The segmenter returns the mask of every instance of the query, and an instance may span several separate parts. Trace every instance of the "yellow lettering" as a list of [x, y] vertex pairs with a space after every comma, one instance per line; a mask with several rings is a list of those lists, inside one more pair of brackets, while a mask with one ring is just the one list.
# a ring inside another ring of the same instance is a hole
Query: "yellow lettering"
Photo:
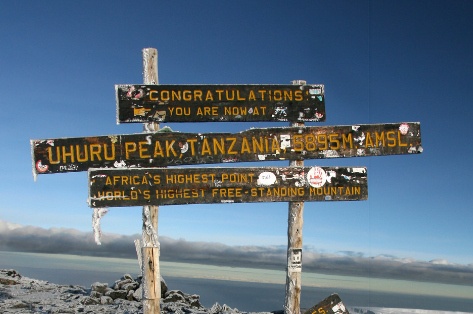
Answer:
[[365, 147], [374, 147], [370, 132], [366, 132]]
[[406, 143], [402, 143], [401, 140], [401, 135], [400, 131], [396, 132], [398, 133], [398, 143], [400, 144], [397, 144], [401, 147], [404, 147], [409, 145]]
[[170, 153], [172, 152], [174, 157], [178, 155], [177, 154], [175, 151], [173, 145], [174, 147], [175, 140], [172, 140], [170, 143], [167, 139], [166, 142], [166, 156], [168, 157], [172, 155]]
[[212, 101], [214, 100], [212, 92], [209, 90], [208, 90], [206, 94], [205, 102], [206, 101]]
[[330, 133], [332, 134], [329, 134], [330, 148], [330, 149], [334, 150], [338, 150], [340, 147], [340, 142], [338, 138], [338, 134], [334, 133]]
[[380, 147], [380, 146], [385, 147], [385, 135], [383, 130], [380, 134], [377, 132], [375, 132], [375, 146]]
[[264, 97], [266, 93], [266, 90], [258, 90], [259, 95], [260, 93], [261, 99], [262, 100], [264, 100]]
[[317, 142], [322, 144], [324, 145], [318, 148], [320, 150], [327, 150], [329, 147], [327, 138], [326, 134], [317, 134]]
[[235, 91], [233, 90], [231, 90], [231, 97], [229, 94], [229, 90], [226, 90], [225, 92], [226, 96], [226, 100], [234, 100], [235, 98]]
[[76, 153], [77, 161], [80, 162], [84, 162], [88, 161], [88, 152], [87, 145], [85, 144], [83, 145], [84, 151], [82, 152], [80, 152], [80, 145], [76, 145]]
[[343, 149], [346, 149], [347, 147], [347, 142], [348, 144], [348, 148], [353, 148], [353, 143], [352, 134], [350, 133], [348, 134], [343, 134], [342, 137], [342, 143]]
[[105, 160], [110, 160], [108, 161], [115, 160], [115, 146], [112, 142], [111, 147], [112, 154], [108, 156], [108, 145], [106, 144], [104, 144], [104, 156]]
[[162, 147], [160, 142], [156, 140], [155, 145], [153, 157], [156, 158], [158, 156], [164, 157], [164, 155]]
[[202, 142], [202, 146], [201, 155], [204, 156], [205, 154], [212, 155], [212, 153], [209, 145], [208, 140], [207, 138], [204, 138]]
[[149, 99], [153, 101], [158, 100], [158, 97], [153, 95], [159, 93], [155, 90], [151, 90], [149, 93]]
[[[148, 151], [149, 147], [148, 146], [148, 142], [144, 141], [140, 141], [139, 144], [139, 152], [140, 158], [151, 158], [151, 156]], [[145, 145], [147, 146], [144, 146]]]
[[302, 141], [302, 135], [300, 134], [295, 134], [293, 137], [294, 150], [295, 152], [299, 152], [303, 151], [304, 147], [304, 143]]
[[161, 91], [161, 100], [164, 101], [169, 101], [170, 97], [169, 91], [165, 90]]
[[280, 146], [278, 141], [275, 136], [272, 140], [271, 147], [271, 151], [272, 153], [276, 153], [279, 152]]
[[101, 161], [102, 159], [100, 155], [101, 151], [101, 145], [99, 144], [90, 144], [90, 160], [93, 161], [94, 161], [96, 156], [97, 160]]
[[72, 163], [75, 162], [74, 153], [74, 149], [72, 145], [70, 145], [70, 151], [68, 152], [66, 152], [66, 148], [64, 145], [62, 148], [62, 157], [64, 165], [66, 162], [67, 164], [67, 157], [70, 157]]
[[238, 154], [238, 152], [233, 150], [234, 144], [235, 146], [236, 142], [237, 139], [233, 137], [231, 138], [226, 138], [227, 143], [229, 140], [230, 142], [230, 147], [228, 149], [227, 153], [230, 154], [234, 155]]
[[184, 90], [182, 93], [183, 100], [187, 101], [191, 101], [192, 99], [191, 91], [189, 90]]
[[194, 90], [194, 101], [202, 101], [202, 91], [200, 90]]
[[263, 138], [261, 137], [259, 137], [259, 141], [258, 143], [258, 139], [256, 139], [253, 135], [252, 140], [253, 148], [253, 152], [255, 153], [259, 152], [260, 153], [264, 153], [263, 140]]
[[274, 90], [276, 91], [273, 91], [273, 96], [275, 101], [281, 101], [283, 97], [282, 96], [282, 91], [278, 90]]
[[189, 143], [191, 148], [191, 155], [194, 156], [195, 154], [195, 144], [197, 141], [198, 140], [194, 138], [194, 140], [192, 137], [191, 139], [187, 139], [187, 143]]
[[215, 138], [214, 137], [213, 142], [214, 155], [221, 154], [225, 154], [225, 147], [224, 138], [220, 138], [220, 139]]
[[180, 91], [176, 91], [174, 89], [171, 93], [171, 97], [173, 101], [176, 100], [181, 100], [181, 95]]
[[285, 90], [284, 93], [284, 99], [287, 100], [293, 100], [293, 96], [292, 91], [289, 91]]
[[130, 153], [136, 152], [136, 143], [132, 142], [125, 142], [125, 153], [127, 161], [129, 158], [130, 160]]
[[251, 151], [250, 146], [248, 142], [248, 139], [245, 137], [243, 137], [242, 140], [241, 153], [250, 153]]
[[237, 100], [239, 101], [243, 101], [246, 99], [244, 97], [240, 97], [240, 91], [239, 90], [235, 91], [237, 92]]
[[395, 131], [389, 131], [385, 133], [388, 141], [388, 147], [395, 147], [396, 145], [396, 140]]
[[52, 154], [52, 147], [48, 147], [48, 157], [50, 164], [59, 164], [60, 162], [60, 147], [58, 146], [56, 146], [56, 152], [57, 160], [54, 160]]

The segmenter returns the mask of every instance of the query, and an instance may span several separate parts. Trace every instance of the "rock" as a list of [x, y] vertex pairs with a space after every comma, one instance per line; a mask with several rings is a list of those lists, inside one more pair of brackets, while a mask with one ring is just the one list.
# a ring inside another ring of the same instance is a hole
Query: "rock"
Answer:
[[133, 296], [134, 292], [133, 290], [128, 290], [128, 293], [126, 299], [130, 301], [134, 301], [135, 300]]
[[92, 290], [90, 294], [90, 297], [95, 298], [101, 298], [99, 297], [103, 296], [103, 294], [97, 291]]
[[125, 290], [114, 290], [106, 293], [106, 296], [108, 296], [112, 298], [113, 300], [120, 299], [126, 299], [128, 294], [129, 293]]
[[0, 284], [7, 285], [16, 285], [21, 278], [21, 275], [16, 272], [15, 270], [11, 269], [7, 270], [0, 270]]
[[141, 285], [138, 289], [137, 288], [133, 294], [134, 299], [137, 301], [141, 302], [142, 300], [142, 288]]
[[193, 307], [197, 308], [201, 308], [203, 307], [200, 302], [200, 296], [195, 294], [194, 294], [192, 295], [191, 295], [187, 298], [186, 299], [187, 303], [191, 305]]
[[134, 281], [131, 279], [124, 279], [122, 280], [116, 281], [114, 287], [113, 285], [113, 289], [117, 290], [121, 290], [123, 286], [132, 282]]
[[112, 304], [114, 303], [112, 298], [108, 296], [104, 296], [100, 297], [100, 304], [104, 304], [102, 305], [108, 304]]
[[139, 286], [140, 285], [136, 282], [130, 282], [132, 283], [128, 283], [122, 286], [121, 289], [124, 290], [128, 291], [132, 290], [136, 290]]
[[164, 303], [174, 302], [178, 302], [185, 303], [186, 299], [185, 301], [184, 293], [178, 290], [172, 290], [168, 292], [167, 292], [163, 300]]
[[164, 279], [161, 276], [161, 295], [163, 298], [166, 293], [167, 293], [168, 289], [167, 285]]
[[124, 279], [129, 279], [134, 280], [134, 278], [129, 274], [124, 274], [122, 278], [122, 279], [126, 280]]
[[85, 305], [89, 305], [100, 304], [100, 299], [88, 296], [89, 297], [84, 297], [81, 301], [82, 304]]
[[91, 290], [94, 291], [96, 291], [102, 294], [102, 295], [105, 294], [106, 290], [108, 287], [108, 283], [106, 283], [94, 282], [91, 286]]

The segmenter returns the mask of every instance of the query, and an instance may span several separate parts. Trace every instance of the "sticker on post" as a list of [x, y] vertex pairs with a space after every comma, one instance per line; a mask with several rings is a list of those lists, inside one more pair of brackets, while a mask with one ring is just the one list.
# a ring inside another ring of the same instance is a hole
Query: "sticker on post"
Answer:
[[288, 266], [289, 272], [301, 272], [302, 268], [302, 249], [300, 248], [296, 249], [292, 249], [290, 253], [289, 264]]

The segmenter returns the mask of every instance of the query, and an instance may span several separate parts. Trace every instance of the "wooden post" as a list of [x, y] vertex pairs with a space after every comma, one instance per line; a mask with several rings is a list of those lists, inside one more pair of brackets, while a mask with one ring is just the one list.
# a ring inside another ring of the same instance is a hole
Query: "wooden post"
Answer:
[[[302, 261], [302, 236], [303, 216], [304, 202], [289, 202], [288, 217], [288, 240], [287, 259], [286, 282], [286, 288], [284, 308], [285, 314], [300, 314], [301, 275]], [[295, 167], [304, 166], [303, 160], [290, 160], [290, 167]], [[305, 123], [301, 122], [291, 122], [290, 127], [303, 127]], [[302, 85], [307, 82], [298, 80], [291, 82], [295, 85]]]
[[[143, 314], [160, 314], [161, 285], [161, 281], [159, 261], [158, 223], [158, 206], [143, 206], [142, 249], [142, 292]], [[158, 53], [156, 49], [152, 48], [145, 48], [143, 51], [143, 78], [144, 84], [158, 84], [158, 76], [157, 61]], [[160, 128], [158, 123], [151, 122], [144, 124], [144, 132], [155, 132]]]

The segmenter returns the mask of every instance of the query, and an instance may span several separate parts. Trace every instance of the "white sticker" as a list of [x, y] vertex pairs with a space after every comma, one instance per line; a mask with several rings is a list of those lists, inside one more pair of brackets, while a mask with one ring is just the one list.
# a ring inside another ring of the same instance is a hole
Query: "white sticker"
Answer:
[[298, 248], [299, 249], [292, 249], [290, 258], [288, 268], [291, 272], [301, 272], [302, 266], [302, 249]]
[[276, 181], [276, 176], [274, 173], [270, 172], [262, 172], [259, 176], [257, 181], [257, 185], [269, 186], [270, 185], [274, 184]]
[[325, 171], [320, 167], [312, 167], [307, 174], [307, 180], [309, 184], [309, 185], [315, 188], [319, 188], [323, 186], [326, 182], [327, 180], [327, 176]]

